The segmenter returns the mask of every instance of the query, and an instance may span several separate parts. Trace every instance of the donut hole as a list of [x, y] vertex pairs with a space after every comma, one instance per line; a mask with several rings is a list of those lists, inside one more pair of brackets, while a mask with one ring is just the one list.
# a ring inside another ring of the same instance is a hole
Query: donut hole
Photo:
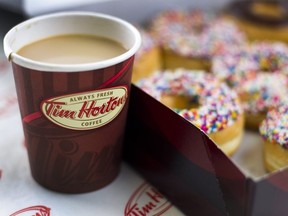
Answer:
[[163, 94], [161, 97], [160, 101], [165, 105], [171, 108], [172, 109], [180, 110], [183, 109], [194, 109], [192, 108], [198, 109], [200, 106], [199, 99], [200, 98], [196, 96], [184, 95]]
[[[206, 26], [203, 22], [195, 22], [197, 23], [192, 23], [194, 24], [190, 26], [190, 30], [191, 28], [192, 30], [195, 35], [199, 35], [203, 33], [205, 28], [207, 28], [207, 24]], [[189, 27], [188, 28], [189, 30]]]
[[207, 20], [206, 21], [205, 17], [201, 11], [194, 10], [190, 12], [185, 20], [183, 19], [181, 23], [185, 28], [185, 32], [186, 30], [188, 34], [192, 32], [193, 32], [193, 34], [199, 35], [203, 33], [206, 28], [208, 27]]
[[281, 4], [273, 2], [263, 2], [265, 1], [258, 2], [256, 1], [251, 4], [250, 12], [254, 15], [259, 17], [263, 17], [268, 18], [274, 20], [280, 20], [287, 16], [287, 12], [281, 5]]
[[272, 55], [268, 57], [261, 57], [260, 55], [259, 60], [259, 66], [261, 71], [264, 72], [274, 72], [280, 70], [279, 59], [276, 55]]
[[260, 92], [254, 91], [256, 92], [247, 92], [243, 91], [245, 92], [239, 92], [238, 94], [241, 101], [253, 101], [259, 98], [260, 96], [261, 98], [261, 96]]
[[205, 26], [203, 25], [197, 25], [193, 26], [193, 28], [194, 34], [198, 35], [202, 34], [203, 30], [204, 32]]

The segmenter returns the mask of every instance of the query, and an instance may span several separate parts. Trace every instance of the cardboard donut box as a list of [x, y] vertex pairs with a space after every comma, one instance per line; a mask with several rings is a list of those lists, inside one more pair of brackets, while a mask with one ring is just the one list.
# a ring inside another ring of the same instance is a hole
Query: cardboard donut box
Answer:
[[133, 85], [130, 103], [126, 138], [124, 148], [124, 159], [161, 192], [186, 215], [209, 216], [222, 216], [226, 215], [237, 216], [282, 216], [288, 214], [288, 170], [284, 169], [271, 174], [266, 174], [257, 178], [249, 176], [240, 169], [238, 165], [224, 154], [202, 131], [167, 107], [150, 96], [137, 87]]
[[[127, 128], [124, 146], [124, 160], [145, 178], [185, 214], [189, 216], [195, 215], [200, 216], [223, 216], [227, 215], [234, 216], [279, 216], [288, 215], [288, 169], [283, 169], [270, 174], [266, 173], [256, 176], [250, 175], [237, 161], [226, 156], [202, 131], [167, 107], [156, 100], [132, 84]], [[111, 14], [132, 22], [142, 22], [161, 10], [182, 5], [184, 9], [189, 6], [214, 10], [233, 0], [224, 0], [188, 2], [184, 0], [168, 0], [164, 3], [160, 0], [149, 0], [145, 1], [135, 0], [126, 0], [125, 4], [119, 0], [101, 1], [97, 4], [79, 5], [68, 10], [86, 10]], [[33, 4], [32, 0], [26, 2], [26, 8], [22, 8], [23, 4], [16, 4], [12, 8], [32, 16], [42, 13], [52, 12], [49, 7], [42, 3], [41, 8], [28, 7]], [[262, 148], [253, 151], [249, 157], [247, 164], [252, 164], [252, 169], [255, 168], [254, 163], [261, 164]], [[242, 161], [246, 160], [247, 147], [252, 141], [248, 139], [244, 146], [244, 153], [239, 156]], [[5, 7], [10, 1], [0, 0]], [[259, 156], [253, 159], [255, 151]], [[65, 10], [61, 7], [52, 10]], [[127, 11], [134, 11], [128, 14]]]

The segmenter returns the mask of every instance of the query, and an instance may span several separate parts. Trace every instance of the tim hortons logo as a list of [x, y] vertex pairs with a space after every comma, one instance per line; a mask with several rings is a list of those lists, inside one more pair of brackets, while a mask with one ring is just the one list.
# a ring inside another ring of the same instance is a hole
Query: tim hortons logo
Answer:
[[32, 207], [25, 208], [18, 211], [10, 215], [11, 216], [50, 216], [50, 208], [48, 208], [45, 206], [30, 206]]
[[136, 190], [129, 200], [125, 208], [125, 216], [159, 216], [163, 214], [165, 212], [172, 207], [171, 203], [161, 194], [154, 188], [149, 185], [146, 183], [144, 183]]
[[105, 125], [110, 122], [117, 117], [123, 108], [126, 102], [128, 95], [128, 91], [126, 86], [118, 86], [116, 87], [75, 94], [61, 96], [44, 100], [41, 104], [41, 111], [49, 120], [58, 125], [65, 128], [77, 130], [87, 130], [97, 128]]

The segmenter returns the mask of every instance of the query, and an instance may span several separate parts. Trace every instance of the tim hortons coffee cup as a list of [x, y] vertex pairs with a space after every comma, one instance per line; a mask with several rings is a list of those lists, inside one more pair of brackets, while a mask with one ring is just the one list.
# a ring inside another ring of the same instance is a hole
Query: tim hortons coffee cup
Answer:
[[[134, 56], [141, 43], [140, 34], [132, 25], [121, 19], [107, 15], [87, 12], [62, 12], [36, 17], [19, 24], [10, 30], [4, 38], [4, 50], [8, 59], [12, 64], [19, 105], [20, 109], [32, 176], [40, 185], [55, 191], [67, 193], [79, 193], [93, 191], [105, 186], [115, 179], [120, 170], [122, 145], [126, 120], [130, 90], [130, 86]], [[114, 43], [122, 46], [123, 50], [110, 55], [110, 51], [114, 49]], [[21, 54], [32, 47], [31, 53], [37, 55]], [[43, 41], [48, 43], [47, 47], [40, 45]], [[64, 44], [71, 40], [71, 44]], [[36, 59], [42, 55], [43, 59]], [[67, 53], [69, 60], [65, 59]], [[94, 42], [99, 44], [94, 47]], [[102, 46], [102, 43], [110, 46]], [[56, 45], [54, 40], [58, 40]], [[50, 51], [50, 56], [46, 57]]]

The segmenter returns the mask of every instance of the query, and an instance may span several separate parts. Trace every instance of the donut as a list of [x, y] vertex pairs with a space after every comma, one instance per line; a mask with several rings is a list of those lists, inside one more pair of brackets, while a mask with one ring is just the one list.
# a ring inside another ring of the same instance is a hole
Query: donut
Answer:
[[224, 11], [224, 17], [235, 22], [242, 31], [246, 33], [248, 41], [263, 40], [267, 40], [288, 42], [288, 36], [287, 38], [288, 28], [288, 2], [285, 0], [269, 1], [257, 0], [252, 1], [235, 1], [229, 4]]
[[198, 71], [178, 68], [173, 71], [167, 70], [153, 74], [153, 75], [147, 78], [140, 80], [137, 84], [141, 89], [172, 109], [187, 120], [196, 126], [209, 136], [225, 154], [229, 156], [233, 155], [239, 146], [243, 133], [243, 124], [244, 126], [243, 113], [236, 92], [231, 89], [224, 83], [215, 78], [212, 74], [208, 74], [204, 71]]
[[263, 41], [248, 44], [236, 50], [231, 51], [227, 54], [215, 57], [213, 60], [211, 70], [214, 75], [235, 89], [238, 94], [245, 113], [245, 125], [247, 129], [258, 130], [259, 124], [265, 117], [268, 110], [272, 107], [279, 105], [284, 99], [286, 94], [288, 69], [288, 48], [286, 44], [279, 42], [271, 42]]
[[161, 51], [159, 46], [157, 42], [147, 30], [138, 26], [137, 27], [141, 35], [142, 41], [142, 43], [140, 47], [135, 56], [135, 59], [132, 74], [132, 82], [135, 83], [142, 78], [143, 78], [150, 75], [151, 74], [155, 71], [162, 69]]
[[262, 71], [263, 72], [271, 73], [277, 72], [281, 73], [288, 74], [288, 46], [285, 44], [280, 42], [258, 41], [259, 42], [250, 43], [240, 47], [240, 46], [236, 49], [232, 49], [228, 52], [220, 56], [215, 56], [212, 61], [211, 72], [218, 78], [228, 83], [231, 87], [238, 85], [241, 80], [246, 79], [252, 76], [257, 76], [257, 73]]
[[209, 71], [211, 64], [211, 58], [216, 55], [220, 55], [227, 52], [227, 48], [233, 46], [237, 46], [244, 43], [246, 41], [244, 35], [233, 22], [220, 18], [215, 15], [209, 14], [199, 10], [169, 10], [158, 14], [150, 24], [150, 28], [153, 35], [158, 41], [162, 48], [163, 56], [163, 64], [165, 69], [188, 68], [186, 69], [204, 70]]
[[268, 172], [272, 172], [283, 168], [288, 165], [288, 106], [287, 102], [274, 109], [269, 110], [265, 119], [261, 123], [259, 129], [261, 135], [263, 139], [264, 147], [264, 166]]
[[288, 89], [287, 75], [279, 73], [268, 73], [262, 72], [253, 77], [250, 77], [250, 79], [246, 79], [239, 83], [235, 89], [238, 94], [241, 101], [242, 106], [245, 113], [245, 125], [247, 129], [258, 130], [260, 124], [265, 117], [269, 109], [279, 106], [286, 98], [288, 93], [287, 89]]

